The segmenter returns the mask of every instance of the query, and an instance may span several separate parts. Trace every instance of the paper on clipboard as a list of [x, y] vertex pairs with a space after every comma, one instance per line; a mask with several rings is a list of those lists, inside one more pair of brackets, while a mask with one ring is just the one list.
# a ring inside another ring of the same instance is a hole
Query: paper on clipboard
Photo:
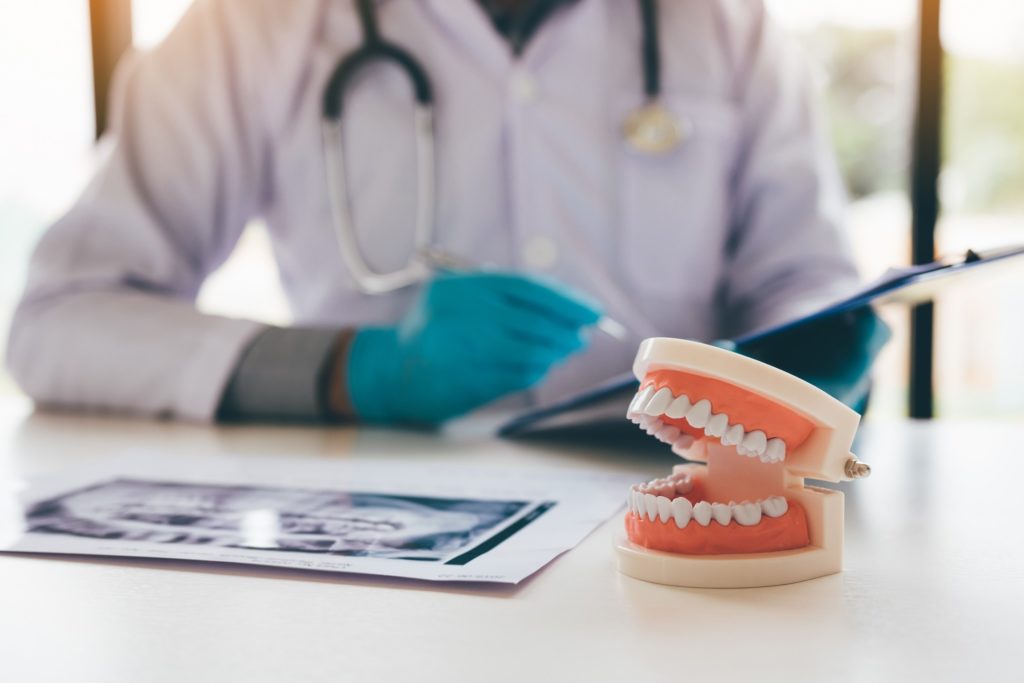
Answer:
[[[941, 259], [928, 264], [890, 269], [878, 279], [847, 296], [811, 313], [781, 324], [754, 331], [732, 340], [740, 351], [788, 334], [796, 334], [818, 321], [872, 307], [896, 303], [910, 305], [930, 300], [941, 290], [965, 279], [991, 274], [995, 271], [1024, 266], [1024, 245], [982, 252], [969, 251], [962, 257]], [[631, 372], [625, 371], [590, 389], [516, 416], [498, 429], [501, 436], [512, 438], [542, 430], [565, 427], [577, 423], [621, 418], [625, 407], [636, 390], [637, 382]]]
[[969, 278], [992, 274], [996, 271], [1015, 266], [1024, 266], [1024, 245], [983, 252], [968, 251], [965, 256], [957, 258], [944, 258], [927, 264], [890, 269], [878, 279], [866, 285], [853, 293], [814, 312], [791, 321], [747, 334], [734, 340], [736, 344], [746, 344], [780, 332], [825, 317], [871, 305], [884, 305], [894, 303], [912, 305], [933, 299], [942, 289]]

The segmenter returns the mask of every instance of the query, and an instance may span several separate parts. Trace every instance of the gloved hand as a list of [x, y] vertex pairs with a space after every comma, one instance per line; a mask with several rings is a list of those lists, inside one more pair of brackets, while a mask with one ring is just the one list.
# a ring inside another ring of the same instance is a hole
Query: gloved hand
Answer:
[[602, 316], [594, 303], [553, 284], [519, 274], [487, 273], [441, 273], [427, 283], [410, 310], [396, 326], [360, 329], [352, 341], [347, 368], [349, 398], [361, 420], [434, 424], [462, 414], [509, 393], [529, 388], [541, 380], [550, 368], [587, 345], [585, 330]]
[[870, 369], [879, 352], [892, 335], [890, 329], [877, 315], [870, 306], [816, 319], [751, 342], [738, 344], [722, 341], [715, 344], [762, 361], [795, 375], [816, 386], [862, 414], [865, 410], [871, 385]]

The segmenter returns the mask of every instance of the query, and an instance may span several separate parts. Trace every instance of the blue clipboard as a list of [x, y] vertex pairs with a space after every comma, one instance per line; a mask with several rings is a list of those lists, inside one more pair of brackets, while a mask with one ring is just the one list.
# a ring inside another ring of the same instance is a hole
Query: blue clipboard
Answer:
[[[816, 334], [818, 326], [834, 321], [856, 326], [863, 336], [863, 352], [873, 358], [888, 339], [888, 331], [874, 314], [874, 307], [894, 303], [909, 305], [932, 300], [939, 291], [971, 277], [1024, 264], [1024, 245], [978, 253], [970, 249], [963, 257], [941, 259], [928, 264], [891, 269], [880, 278], [845, 297], [809, 314], [781, 324], [749, 333], [731, 341], [737, 351], [758, 357], [757, 350], [793, 338]], [[625, 407], [637, 389], [637, 381], [628, 370], [582, 392], [516, 416], [499, 428], [499, 436], [512, 438], [543, 431], [581, 425], [624, 415]], [[866, 387], [830, 387], [804, 376], [850, 406]]]

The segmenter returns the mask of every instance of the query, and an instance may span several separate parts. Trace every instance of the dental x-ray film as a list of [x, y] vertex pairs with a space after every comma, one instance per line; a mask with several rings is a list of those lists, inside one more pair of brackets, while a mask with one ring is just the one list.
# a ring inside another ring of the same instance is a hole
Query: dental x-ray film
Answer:
[[141, 557], [266, 565], [333, 572], [351, 572], [431, 580], [517, 583], [575, 544], [622, 506], [622, 475], [560, 472], [482, 472], [475, 469], [432, 467], [419, 463], [357, 467], [333, 462], [321, 476], [294, 476], [303, 469], [293, 460], [284, 479], [266, 464], [244, 477], [226, 477], [207, 467], [143, 467], [111, 468], [112, 473], [29, 486], [6, 517], [3, 550], [19, 552]]

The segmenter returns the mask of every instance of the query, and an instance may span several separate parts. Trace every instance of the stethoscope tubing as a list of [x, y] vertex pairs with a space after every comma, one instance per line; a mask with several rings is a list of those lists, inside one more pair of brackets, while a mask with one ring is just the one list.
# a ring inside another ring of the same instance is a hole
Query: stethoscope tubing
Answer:
[[324, 118], [330, 120], [341, 118], [344, 103], [345, 91], [353, 83], [358, 72], [375, 62], [388, 62], [400, 68], [406, 75], [413, 87], [413, 95], [417, 103], [423, 106], [433, 106], [433, 88], [429, 77], [419, 62], [408, 52], [399, 46], [382, 38], [377, 27], [376, 15], [372, 0], [355, 0], [363, 33], [363, 41], [359, 47], [340, 61], [333, 72], [324, 91], [322, 107]]
[[419, 256], [429, 248], [432, 241], [435, 210], [435, 157], [433, 127], [433, 111], [431, 107], [417, 104], [413, 116], [414, 122], [417, 171], [417, 200], [414, 232], [413, 257], [402, 269], [384, 273], [376, 271], [364, 260], [352, 218], [342, 119], [324, 120], [322, 130], [328, 185], [328, 192], [335, 237], [343, 260], [357, 286], [366, 294], [383, 294], [416, 284], [426, 279], [434, 269]]
[[[386, 293], [418, 283], [429, 277], [434, 268], [427, 255], [434, 249], [436, 181], [433, 86], [425, 70], [409, 52], [382, 37], [377, 26], [374, 0], [354, 0], [363, 33], [362, 44], [338, 63], [330, 77], [323, 96], [323, 117], [322, 130], [329, 198], [334, 231], [343, 260], [358, 288], [368, 294]], [[417, 196], [412, 253], [405, 266], [395, 271], [383, 273], [375, 270], [365, 261], [353, 221], [345, 151], [343, 127], [345, 95], [359, 73], [374, 63], [388, 63], [398, 67], [405, 73], [412, 86], [415, 103], [413, 118], [417, 172]], [[660, 59], [655, 0], [638, 0], [641, 14], [642, 36], [641, 56], [643, 69], [645, 99], [651, 104], [657, 99], [661, 88]]]
[[[434, 229], [436, 181], [433, 91], [429, 77], [415, 58], [405, 50], [383, 39], [379, 34], [372, 0], [355, 0], [363, 31], [363, 44], [339, 63], [325, 88], [323, 103], [323, 140], [334, 232], [344, 261], [359, 289], [368, 294], [386, 293], [418, 283], [428, 277], [432, 269], [418, 255], [431, 245]], [[413, 120], [417, 170], [417, 198], [413, 240], [413, 256], [402, 269], [385, 273], [375, 271], [363, 258], [352, 216], [344, 141], [343, 124], [345, 91], [354, 81], [358, 73], [376, 62], [394, 64], [404, 71], [412, 85], [415, 102]]]

